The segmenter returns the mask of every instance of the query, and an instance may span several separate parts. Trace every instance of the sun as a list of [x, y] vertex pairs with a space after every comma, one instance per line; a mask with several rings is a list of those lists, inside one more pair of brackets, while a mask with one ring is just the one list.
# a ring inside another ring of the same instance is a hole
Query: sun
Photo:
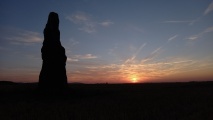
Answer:
[[137, 83], [138, 82], [138, 78], [136, 77], [132, 77], [131, 80], [133, 83]]

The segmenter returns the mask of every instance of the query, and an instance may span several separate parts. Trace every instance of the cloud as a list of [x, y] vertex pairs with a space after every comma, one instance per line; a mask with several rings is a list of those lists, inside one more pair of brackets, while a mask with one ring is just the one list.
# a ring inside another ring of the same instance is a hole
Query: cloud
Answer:
[[160, 47], [156, 49], [147, 56], [141, 60], [141, 64], [143, 64], [147, 63], [151, 61], [159, 55], [162, 48], [163, 47]]
[[30, 44], [39, 43], [43, 41], [43, 38], [40, 33], [26, 30], [18, 29], [11, 29], [10, 34], [9, 32], [8, 36], [5, 36], [5, 39], [10, 41], [10, 43], [15, 44], [21, 44], [28, 45]]
[[93, 59], [97, 58], [97, 56], [90, 54], [86, 54], [84, 55], [75, 55], [74, 59], [75, 58], [80, 59]]
[[104, 21], [100, 23], [98, 23], [102, 26], [107, 27], [115, 23], [111, 22], [112, 21]]
[[203, 31], [203, 35], [205, 33], [213, 32], [213, 26], [211, 27], [209, 27]]
[[75, 13], [70, 16], [66, 16], [66, 20], [67, 19], [73, 23], [76, 24], [78, 24], [80, 27], [77, 29], [88, 33], [92, 33], [96, 32], [96, 23], [92, 21], [90, 15], [87, 14], [83, 12], [77, 12]]
[[192, 35], [194, 36], [190, 36], [190, 37], [186, 39], [192, 40], [192, 41], [197, 39], [201, 36], [197, 35]]
[[94, 20], [93, 20], [91, 16], [83, 12], [77, 12], [69, 16], [66, 16], [66, 19], [70, 21], [75, 24], [79, 25], [80, 27], [79, 26], [78, 30], [83, 31], [87, 33], [93, 33], [97, 32], [97, 30], [98, 26], [107, 27], [115, 23], [111, 22], [113, 21], [107, 20], [100, 22], [98, 22]]
[[160, 47], [156, 49], [150, 54], [153, 55], [159, 53], [159, 51], [163, 48], [161, 47]]
[[172, 20], [168, 21], [164, 21], [164, 23], [188, 23], [192, 21], [179, 21], [175, 20]]
[[76, 62], [80, 60], [86, 60], [99, 58], [97, 56], [90, 54], [86, 54], [84, 55], [72, 55], [72, 57], [68, 57], [67, 60], [69, 62]]
[[135, 60], [135, 59], [137, 56], [146, 45], [146, 43], [145, 43], [141, 45], [138, 49], [133, 55], [132, 57], [126, 60], [125, 59], [125, 64], [129, 63], [133, 63]]
[[80, 42], [72, 38], [69, 40], [69, 46], [72, 46], [73, 47], [79, 44]]
[[210, 13], [212, 10], [213, 12], [213, 0], [208, 6], [204, 12], [204, 15], [206, 15]]
[[200, 17], [197, 18], [193, 20], [172, 20], [162, 22], [164, 23], [188, 23], [188, 25], [193, 25], [194, 23], [199, 21], [200, 19]]
[[193, 41], [198, 39], [199, 38], [200, 38], [206, 34], [209, 33], [213, 32], [213, 27], [209, 27], [207, 28], [203, 31], [195, 35], [193, 35], [185, 39], [187, 39]]
[[[176, 78], [172, 76], [179, 74], [180, 77], [184, 77], [183, 73], [184, 74], [191, 73], [193, 74], [195, 70], [196, 71], [201, 71], [200, 70], [209, 68], [209, 67], [213, 66], [213, 64], [209, 64], [209, 62], [201, 61], [199, 61], [191, 59], [175, 57], [168, 57], [163, 59], [159, 59], [155, 56], [157, 56], [161, 53], [162, 49], [162, 47], [157, 48], [150, 52], [150, 54], [146, 57], [140, 58], [136, 56], [142, 51], [142, 50], [146, 45], [147, 44], [143, 44], [138, 48], [133, 50], [135, 51], [133, 55], [127, 59], [125, 59], [115, 63], [103, 63], [103, 61], [99, 61], [97, 62], [98, 59], [87, 62], [88, 61], [80, 61], [74, 64], [73, 65], [71, 70], [70, 68], [70, 74], [68, 74], [68, 78], [73, 80], [71, 81], [81, 81], [83, 82], [88, 80], [89, 82], [94, 83], [102, 83], [107, 82], [111, 83], [116, 82], [132, 82], [132, 77], [137, 78], [138, 82], [152, 82], [152, 80], [160, 79], [165, 81], [171, 78]], [[92, 59], [97, 58], [97, 57], [91, 54], [87, 54], [83, 55], [75, 55], [71, 58], [80, 59]], [[211, 29], [206, 29], [207, 32]], [[185, 75], [189, 77], [191, 76], [189, 75]]]
[[[107, 80], [113, 82], [114, 80], [119, 81], [117, 80], [122, 80], [122, 82], [131, 82], [132, 76], [137, 77], [139, 81], [145, 81], [151, 79], [156, 79], [165, 78], [169, 76], [171, 76], [175, 74], [189, 72], [187, 71], [192, 71], [204, 68], [208, 65], [204, 66], [203, 65], [203, 64], [197, 61], [186, 59], [166, 58], [165, 60], [159, 61], [154, 60], [153, 63], [139, 63], [135, 62], [130, 64], [131, 63], [110, 64], [91, 66], [86, 67], [79, 73], [73, 73], [72, 76], [75, 76], [75, 79], [84, 79], [88, 80], [95, 79], [99, 81], [100, 82], [104, 82], [98, 80]], [[96, 77], [92, 77], [95, 73]]]
[[90, 18], [89, 15], [88, 15], [83, 12], [75, 12], [77, 13], [70, 15], [72, 16], [66, 16], [66, 20], [67, 19], [71, 21], [76, 24], [82, 24], [86, 21], [89, 21]]
[[173, 40], [179, 36], [177, 34], [173, 36], [168, 39], [168, 43], [169, 42]]
[[80, 60], [73, 58], [72, 58], [67, 58], [67, 61], [70, 62], [76, 62]]
[[92, 23], [85, 22], [83, 26], [80, 28], [77, 29], [88, 33], [95, 33], [96, 31], [96, 24], [95, 24], [91, 22]]

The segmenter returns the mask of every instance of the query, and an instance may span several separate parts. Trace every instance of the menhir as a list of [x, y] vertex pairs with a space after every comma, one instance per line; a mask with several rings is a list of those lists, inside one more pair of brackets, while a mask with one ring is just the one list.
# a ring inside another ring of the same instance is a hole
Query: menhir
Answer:
[[39, 78], [39, 89], [42, 90], [52, 91], [57, 90], [63, 90], [66, 88], [67, 84], [66, 68], [65, 67], [67, 58], [65, 54], [65, 50], [63, 46], [61, 44], [60, 40], [59, 21], [58, 14], [53, 12], [52, 11], [49, 15], [47, 23], [45, 28], [43, 32], [44, 36], [44, 38], [43, 45], [41, 49], [42, 57], [43, 62], [42, 67]]

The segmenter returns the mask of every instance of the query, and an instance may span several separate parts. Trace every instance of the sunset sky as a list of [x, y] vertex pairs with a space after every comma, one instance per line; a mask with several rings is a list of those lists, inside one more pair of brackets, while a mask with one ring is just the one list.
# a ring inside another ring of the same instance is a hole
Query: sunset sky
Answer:
[[38, 82], [39, 74], [42, 66], [41, 51], [43, 39], [43, 30], [47, 21], [49, 12], [53, 11], [59, 14], [60, 23], [61, 41], [66, 50], [67, 60], [66, 69], [69, 82], [94, 83], [112, 83], [167, 82], [202, 81], [213, 80], [213, 0], [21, 0], [17, 1], [11, 0], [0, 0], [0, 80], [19, 82]]

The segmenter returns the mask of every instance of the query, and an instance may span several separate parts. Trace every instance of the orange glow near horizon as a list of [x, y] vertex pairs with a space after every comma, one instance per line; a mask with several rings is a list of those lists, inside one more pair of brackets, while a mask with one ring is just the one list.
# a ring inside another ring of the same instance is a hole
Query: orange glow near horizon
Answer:
[[[123, 63], [120, 64], [116, 64], [100, 65], [85, 68], [81, 71], [75, 71], [68, 75], [69, 76], [70, 82], [75, 82], [96, 83], [130, 83], [151, 82], [164, 82], [185, 81], [202, 80], [208, 80], [213, 77], [211, 73], [212, 69], [208, 69], [202, 64], [205, 62], [200, 62], [200, 63], [192, 60], [172, 59], [168, 59], [168, 61], [148, 62], [141, 62], [132, 60], [132, 61], [128, 60]], [[201, 66], [199, 70], [198, 66]], [[209, 76], [208, 79], [205, 77]]]
[[[75, 82], [84, 83], [139, 83], [144, 82], [142, 83], [151, 82], [177, 82], [186, 81], [184, 82], [193, 81], [207, 81], [212, 80], [213, 76], [212, 72], [213, 70], [213, 64], [209, 64], [212, 62], [202, 62], [192, 60], [176, 59], [167, 59], [162, 61], [152, 62], [142, 62], [135, 60], [130, 59], [133, 61], [128, 60], [122, 63], [118, 64], [93, 65], [84, 67], [74, 70], [70, 63], [68, 64], [67, 68], [67, 77], [69, 83]], [[39, 70], [13, 70], [12, 72], [6, 71], [8, 72], [1, 72], [0, 76], [0, 80], [16, 81], [21, 82], [38, 82]]]

